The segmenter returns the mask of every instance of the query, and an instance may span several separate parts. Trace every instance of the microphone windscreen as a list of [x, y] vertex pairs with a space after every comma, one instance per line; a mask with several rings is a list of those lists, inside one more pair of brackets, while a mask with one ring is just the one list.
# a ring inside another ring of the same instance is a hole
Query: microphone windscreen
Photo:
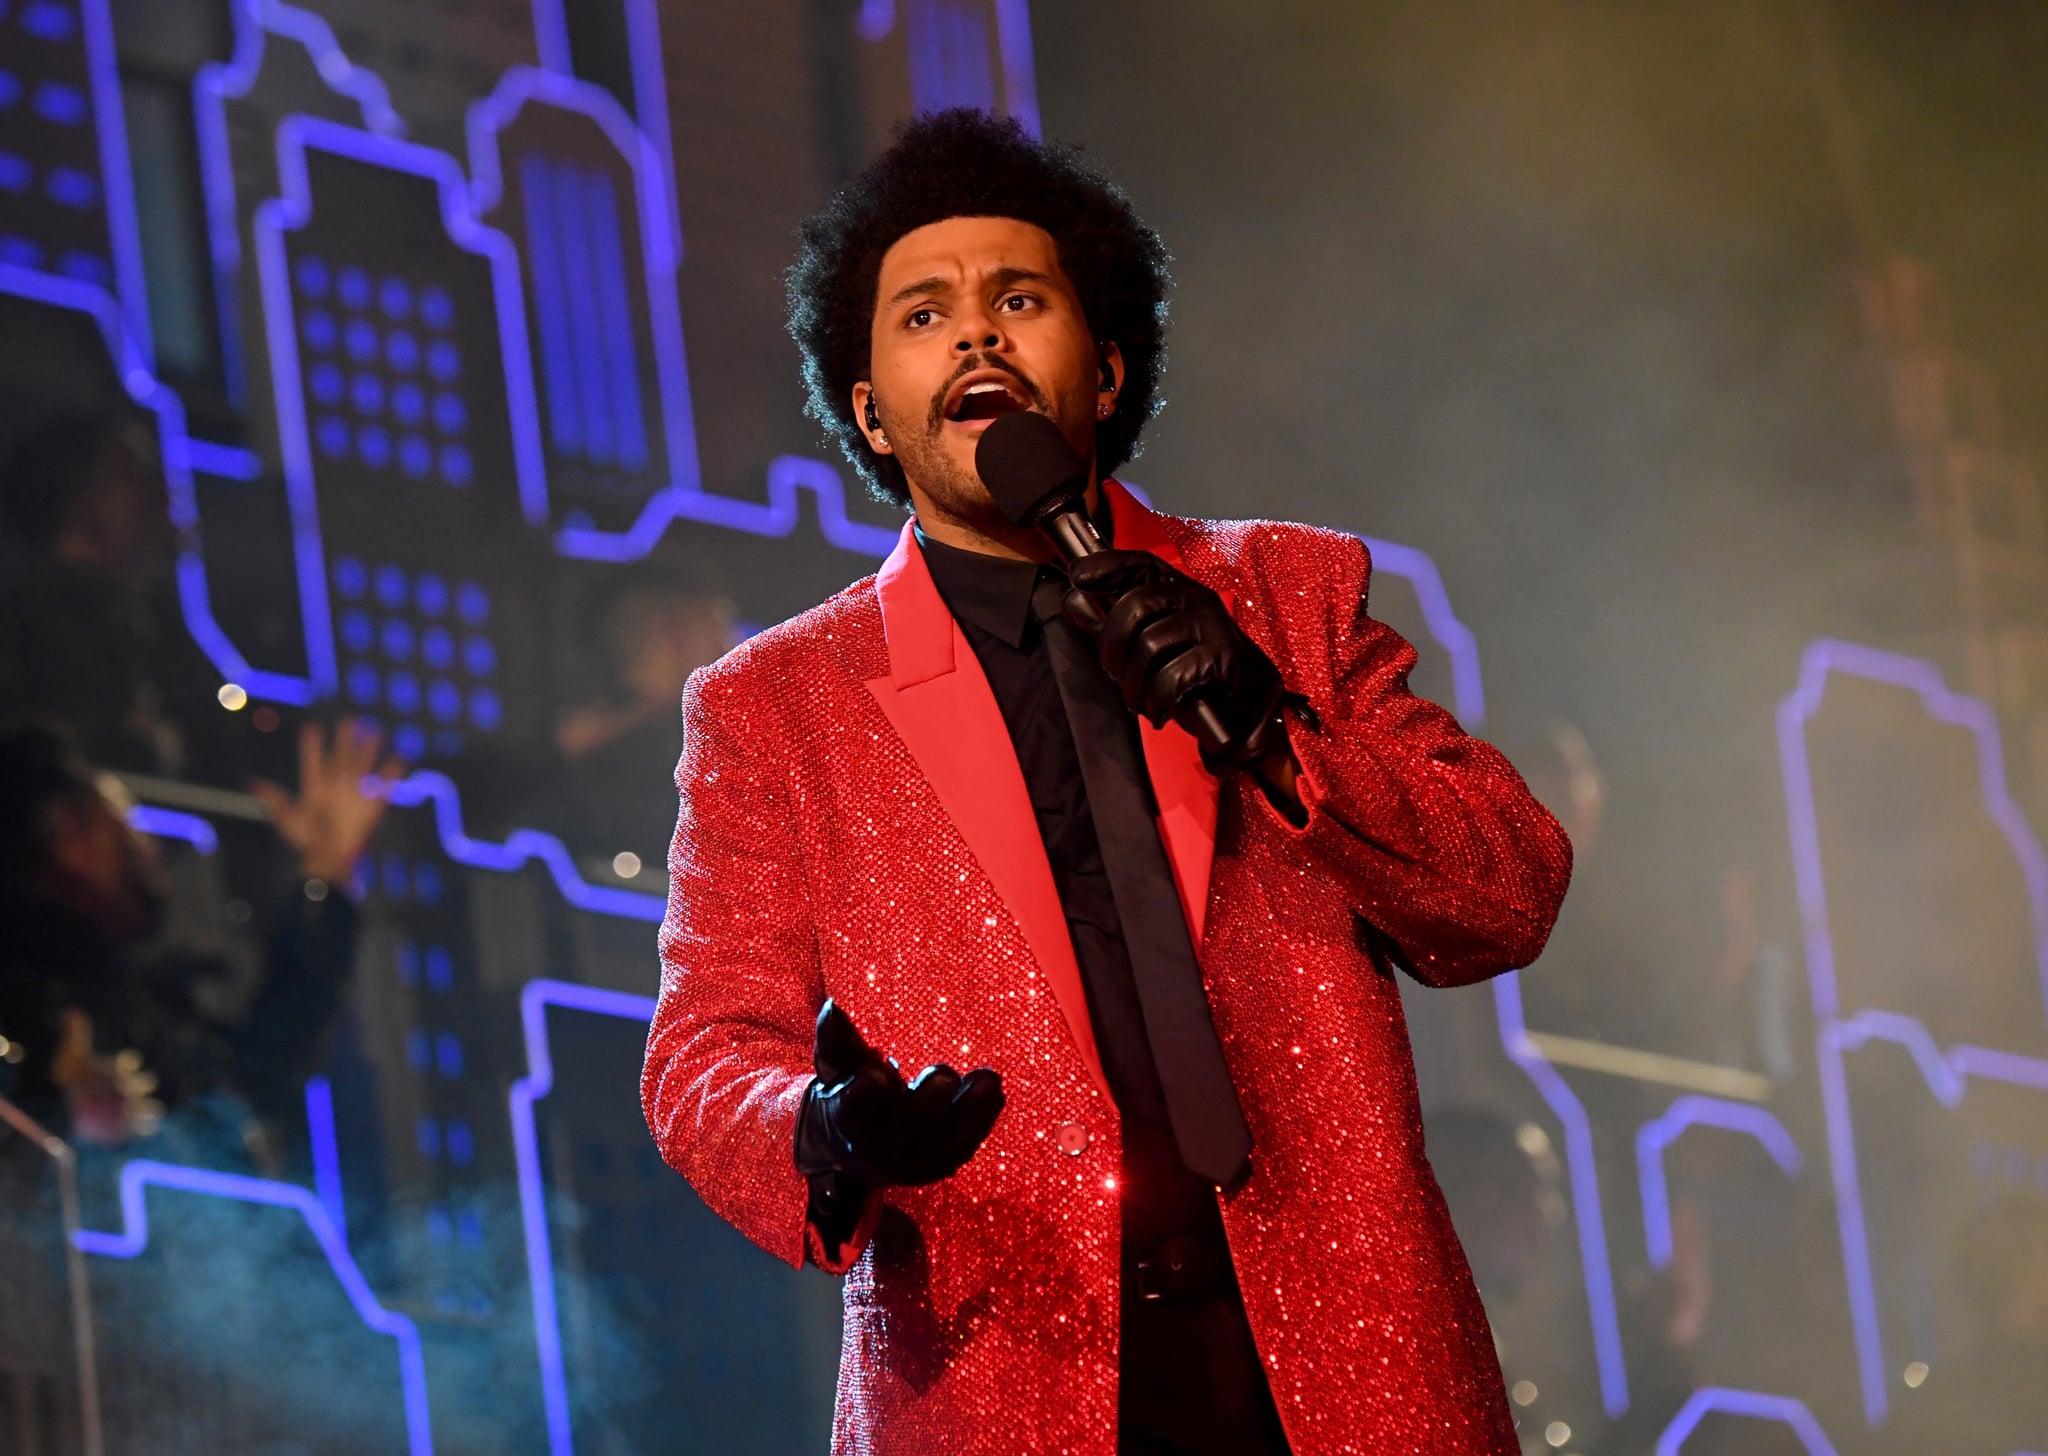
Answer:
[[1049, 501], [1066, 496], [1079, 497], [1086, 492], [1087, 465], [1071, 448], [1057, 424], [1040, 413], [1021, 411], [995, 418], [982, 433], [976, 447], [976, 470], [1003, 516], [1019, 526], [1034, 526]]

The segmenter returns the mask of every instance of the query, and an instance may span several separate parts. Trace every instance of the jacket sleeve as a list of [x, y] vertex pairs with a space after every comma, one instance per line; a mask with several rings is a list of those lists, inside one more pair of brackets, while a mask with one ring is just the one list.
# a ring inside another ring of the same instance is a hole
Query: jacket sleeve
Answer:
[[663, 974], [642, 1076], [642, 1107], [665, 1160], [686, 1177], [706, 1205], [770, 1253], [800, 1267], [806, 1254], [808, 1186], [794, 1165], [795, 1124], [811, 1072], [814, 1022], [825, 995], [810, 898], [792, 825], [791, 793], [778, 746], [787, 741], [778, 715], [723, 665], [694, 674], [683, 695], [684, 749], [676, 774], [681, 810], [671, 849], [669, 899], [659, 938]]
[[[1298, 787], [1308, 820], [1297, 828], [1251, 791], [1258, 812], [1299, 842], [1344, 883], [1355, 912], [1389, 940], [1409, 973], [1430, 986], [1465, 985], [1533, 962], [1549, 936], [1570, 877], [1573, 850], [1563, 830], [1496, 748], [1464, 732], [1450, 713], [1412, 693], [1407, 680], [1418, 656], [1408, 641], [1366, 612], [1371, 561], [1363, 542], [1341, 533], [1306, 530], [1268, 541], [1257, 574], [1273, 604], [1277, 655], [1290, 688], [1309, 697], [1317, 721], [1293, 717], [1288, 728], [1301, 770]], [[1280, 592], [1281, 583], [1327, 583], [1321, 590]]]

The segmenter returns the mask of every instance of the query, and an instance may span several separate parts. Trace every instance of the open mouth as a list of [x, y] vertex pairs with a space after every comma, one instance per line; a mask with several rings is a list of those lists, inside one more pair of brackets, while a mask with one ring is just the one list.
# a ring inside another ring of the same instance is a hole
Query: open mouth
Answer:
[[990, 371], [978, 371], [960, 380], [949, 393], [945, 409], [946, 418], [955, 422], [986, 421], [1030, 408], [1031, 400], [1020, 383], [1009, 377]]

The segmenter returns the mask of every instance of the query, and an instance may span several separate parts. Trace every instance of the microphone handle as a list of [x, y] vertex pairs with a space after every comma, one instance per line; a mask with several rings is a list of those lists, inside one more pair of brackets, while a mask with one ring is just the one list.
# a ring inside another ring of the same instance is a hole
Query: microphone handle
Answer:
[[[1101, 552], [1104, 547], [1079, 500], [1069, 497], [1041, 519], [1040, 528], [1064, 558], [1069, 562]], [[1231, 733], [1215, 706], [1208, 699], [1198, 698], [1191, 705], [1192, 723], [1187, 724], [1209, 750], [1220, 753], [1231, 742]]]

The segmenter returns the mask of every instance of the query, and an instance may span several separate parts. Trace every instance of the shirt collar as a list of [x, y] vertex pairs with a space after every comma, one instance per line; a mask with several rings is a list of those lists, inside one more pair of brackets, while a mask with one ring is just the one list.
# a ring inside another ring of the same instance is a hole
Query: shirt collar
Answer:
[[[1060, 575], [1057, 567], [1017, 559], [982, 554], [936, 541], [914, 526], [914, 535], [940, 596], [956, 620], [976, 627], [1019, 649], [1030, 639], [1035, 623], [1032, 607], [1033, 590], [1044, 575]], [[1095, 516], [1096, 529], [1106, 546], [1112, 540], [1107, 499]]]

